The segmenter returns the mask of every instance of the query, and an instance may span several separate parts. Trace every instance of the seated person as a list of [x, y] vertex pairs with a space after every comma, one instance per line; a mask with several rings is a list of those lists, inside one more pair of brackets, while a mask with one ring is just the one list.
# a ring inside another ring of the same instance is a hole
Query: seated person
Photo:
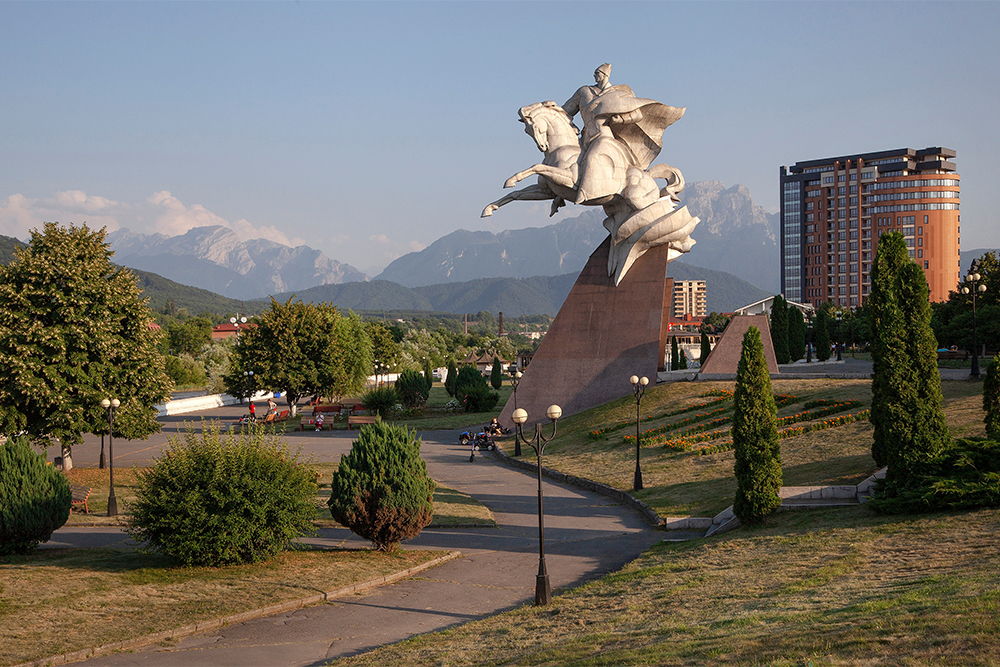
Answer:
[[315, 431], [321, 431], [324, 424], [325, 418], [324, 413], [320, 411], [317, 415], [314, 420], [315, 427]]

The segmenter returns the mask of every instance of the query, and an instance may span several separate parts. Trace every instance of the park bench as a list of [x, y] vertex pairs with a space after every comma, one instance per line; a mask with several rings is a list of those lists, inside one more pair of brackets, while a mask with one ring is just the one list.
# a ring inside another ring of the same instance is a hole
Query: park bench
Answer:
[[83, 506], [84, 513], [89, 514], [88, 500], [92, 490], [90, 487], [80, 485], [72, 484], [70, 485], [72, 497], [71, 504], [71, 509], [75, 506], [79, 505]]
[[350, 415], [348, 418], [348, 430], [352, 430], [352, 425], [358, 425], [373, 424], [381, 420], [381, 417], [377, 415]]
[[941, 351], [937, 352], [938, 360], [960, 360], [967, 361], [970, 357], [970, 353], [966, 350], [960, 350], [954, 351], [951, 350], [947, 351]]

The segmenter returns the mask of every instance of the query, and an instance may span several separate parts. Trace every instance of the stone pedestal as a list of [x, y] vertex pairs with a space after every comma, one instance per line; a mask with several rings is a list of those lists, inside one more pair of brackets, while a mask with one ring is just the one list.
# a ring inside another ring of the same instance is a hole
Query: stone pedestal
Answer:
[[[529, 412], [527, 426], [539, 422], [547, 422], [546, 409], [551, 403], [561, 405], [565, 417], [617, 398], [632, 394], [629, 376], [648, 376], [655, 383], [657, 368], [662, 368], [667, 337], [665, 306], [669, 307], [671, 296], [666, 278], [669, 250], [667, 245], [652, 248], [639, 257], [617, 287], [608, 275], [609, 238], [592, 254], [524, 373], [517, 392], [517, 406]], [[501, 423], [510, 427], [515, 400], [512, 395], [500, 415]]]

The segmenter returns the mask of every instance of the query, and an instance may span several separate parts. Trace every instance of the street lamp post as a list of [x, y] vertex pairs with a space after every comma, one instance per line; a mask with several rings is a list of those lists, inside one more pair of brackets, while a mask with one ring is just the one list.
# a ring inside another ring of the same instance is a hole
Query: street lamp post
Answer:
[[811, 310], [807, 312], [807, 337], [806, 344], [807, 350], [806, 363], [812, 363], [812, 329], [813, 311]]
[[515, 409], [511, 417], [515, 424], [515, 437], [517, 441], [523, 440], [535, 450], [537, 458], [539, 534], [539, 567], [536, 579], [535, 606], [543, 606], [551, 603], [551, 589], [549, 577], [546, 567], [544, 551], [544, 532], [542, 478], [542, 455], [546, 444], [555, 437], [558, 419], [562, 416], [562, 409], [557, 405], [552, 405], [547, 408], [546, 414], [552, 422], [552, 434], [549, 438], [545, 438], [542, 433], [542, 427], [541, 423], [536, 423], [534, 437], [529, 441], [523, 437], [522, 425], [528, 420], [528, 413], [523, 409]]
[[[517, 410], [517, 388], [522, 376], [522, 373], [513, 368], [510, 371], [512, 389], [513, 393], [514, 409]], [[515, 437], [515, 443], [514, 456], [522, 456], [521, 444], [519, 439]]]
[[838, 323], [837, 330], [837, 341], [836, 345], [837, 351], [837, 362], [842, 361], [842, 341], [843, 337], [842, 332], [842, 322], [843, 318], [842, 311], [837, 310], [836, 319]]
[[240, 329], [240, 324], [246, 324], [248, 319], [244, 316], [241, 317], [237, 311], [236, 317], [230, 317], [230, 323], [235, 325], [236, 330], [236, 334], [237, 340], [239, 339]]
[[109, 430], [109, 457], [110, 479], [110, 487], [108, 501], [107, 517], [118, 516], [117, 501], [115, 494], [114, 481], [113, 450], [113, 424], [115, 412], [120, 405], [119, 398], [112, 399], [104, 398], [100, 403], [101, 407], [106, 409], [108, 414]]
[[243, 373], [245, 379], [248, 401], [252, 401], [254, 393], [254, 372], [251, 370]]
[[977, 380], [980, 376], [978, 354], [977, 326], [976, 311], [976, 299], [977, 293], [985, 292], [987, 288], [985, 284], [978, 284], [982, 277], [978, 272], [979, 264], [979, 260], [975, 259], [971, 266], [970, 272], [964, 280], [969, 284], [961, 289], [962, 294], [972, 294], [973, 316], [973, 345], [972, 366], [970, 377]]
[[633, 374], [630, 378], [636, 400], [636, 462], [633, 486], [634, 491], [638, 491], [643, 489], [642, 473], [640, 467], [640, 406], [642, 397], [649, 380], [644, 376], [640, 378]]

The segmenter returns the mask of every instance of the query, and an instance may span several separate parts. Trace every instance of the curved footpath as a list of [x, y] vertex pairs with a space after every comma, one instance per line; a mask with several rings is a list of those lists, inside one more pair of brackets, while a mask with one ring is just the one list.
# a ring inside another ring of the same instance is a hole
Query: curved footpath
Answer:
[[[484, 617], [532, 601], [538, 562], [537, 482], [535, 474], [502, 466], [491, 454], [480, 455], [470, 464], [468, 448], [457, 445], [457, 432], [424, 432], [422, 453], [431, 476], [442, 485], [468, 493], [490, 508], [500, 528], [424, 530], [418, 537], [405, 543], [406, 548], [462, 551], [462, 557], [426, 571], [413, 578], [328, 603], [232, 625], [222, 629], [186, 637], [172, 647], [149, 646], [132, 652], [104, 656], [80, 663], [107, 666], [132, 665], [260, 665], [291, 666], [320, 664], [329, 659], [356, 654], [413, 636]], [[638, 512], [593, 493], [543, 480], [547, 569], [556, 592], [615, 571], [663, 538], [663, 533], [652, 529]], [[353, 433], [290, 434], [290, 443], [319, 460], [335, 461], [350, 449]], [[55, 534], [48, 546], [92, 546], [122, 544], [126, 538], [117, 530], [106, 528], [65, 528]], [[327, 547], [365, 547], [369, 544], [343, 528], [328, 528], [304, 542]], [[140, 463], [143, 456], [137, 452], [129, 461]]]

